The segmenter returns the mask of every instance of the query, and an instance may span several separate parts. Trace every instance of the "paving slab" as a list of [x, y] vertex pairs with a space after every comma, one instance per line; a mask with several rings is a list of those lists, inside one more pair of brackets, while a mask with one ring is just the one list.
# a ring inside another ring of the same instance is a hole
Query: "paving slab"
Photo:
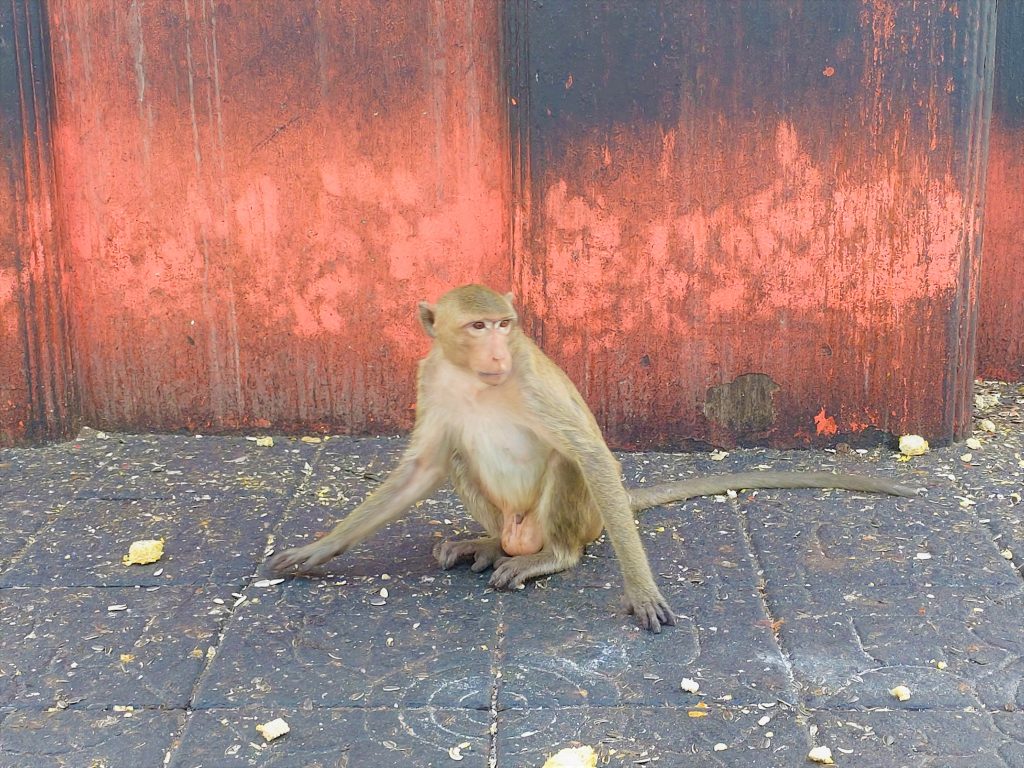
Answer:
[[148, 499], [152, 500], [175, 499], [187, 501], [206, 501], [231, 497], [261, 497], [282, 499], [290, 497], [309, 471], [322, 443], [309, 444], [293, 438], [276, 437], [270, 447], [261, 447], [253, 440], [237, 437], [221, 437], [158, 435], [118, 435], [100, 441], [113, 449], [96, 465], [90, 478], [78, 490], [77, 499], [127, 500]]
[[0, 449], [0, 501], [34, 502], [42, 506], [64, 503], [74, 496], [92, 477], [97, 467], [110, 453], [107, 445], [93, 440], [83, 440], [28, 449]]
[[497, 765], [509, 768], [539, 768], [549, 756], [564, 748], [589, 745], [598, 753], [599, 765], [620, 766], [654, 765], [671, 766], [712, 766], [716, 768], [769, 768], [804, 765], [809, 747], [806, 729], [793, 712], [780, 709], [739, 708], [712, 704], [706, 709], [683, 709], [659, 707], [621, 707], [605, 708], [597, 706], [512, 710], [499, 712], [496, 748]]
[[984, 712], [920, 709], [846, 713], [831, 711], [816, 713], [812, 718], [812, 725], [817, 727], [815, 738], [819, 743], [830, 747], [838, 764], [869, 768], [986, 768], [1014, 767], [1024, 765], [1024, 756], [1020, 742], [1007, 738], [997, 720], [1024, 719], [1024, 715], [995, 715]]
[[[234, 497], [217, 501], [134, 500], [74, 499], [62, 507], [58, 514], [50, 513], [13, 560], [17, 564], [0, 575], [0, 586], [56, 585], [65, 586], [140, 586], [213, 583], [238, 584], [254, 573], [264, 556], [271, 533], [285, 512], [284, 502], [259, 498], [241, 499]], [[165, 555], [155, 564], [125, 566], [122, 561], [134, 540], [163, 539]]]
[[[464, 709], [408, 707], [381, 709], [349, 708], [296, 708], [267, 706], [236, 709], [209, 709], [193, 712], [169, 768], [249, 766], [272, 766], [276, 768], [329, 768], [367, 766], [417, 766], [445, 768], [456, 765], [483, 768], [488, 765], [490, 723], [487, 713]], [[271, 743], [266, 743], [255, 730], [256, 725], [281, 717], [292, 731]]]
[[9, 588], [0, 590], [0, 712], [11, 709], [104, 708], [118, 706], [183, 708], [187, 706], [210, 649], [216, 647], [227, 610], [214, 601], [224, 589], [214, 584], [198, 588], [185, 587], [80, 589], [56, 588]]
[[307, 702], [316, 707], [451, 707], [485, 710], [490, 706], [498, 616], [494, 609], [496, 598], [478, 580], [437, 575], [424, 582], [397, 577], [384, 581], [342, 584], [330, 579], [295, 579], [265, 588], [250, 587], [250, 598], [236, 610], [220, 648], [197, 693], [195, 703], [200, 708], [242, 706], [270, 703], [295, 707]]
[[162, 766], [171, 753], [186, 718], [184, 711], [150, 710], [120, 711], [58, 711], [21, 710], [4, 715], [0, 721], [0, 765], [11, 768], [98, 768]]
[[[643, 632], [620, 610], [621, 578], [606, 541], [598, 544], [576, 569], [528, 586], [524, 591], [505, 596], [502, 704], [509, 706], [578, 706], [585, 702], [598, 706], [682, 706], [689, 701], [678, 685], [684, 677], [697, 681], [708, 696], [729, 696], [735, 703], [757, 703], [791, 695], [789, 666], [775, 642], [773, 628], [750, 568], [742, 565], [745, 559], [735, 526], [730, 531], [729, 510], [723, 505], [707, 512], [707, 537], [693, 536], [692, 515], [686, 524], [654, 510], [644, 522], [652, 534], [644, 534], [653, 569], [661, 578], [664, 593], [678, 615], [677, 627], [664, 629], [661, 637]], [[671, 637], [671, 652], [665, 653], [664, 637]]]
[[4, 536], [0, 538], [0, 578], [11, 568], [16, 560], [35, 539], [37, 533], [58, 517], [67, 502], [32, 502], [10, 498], [6, 499], [0, 498], [0, 516], [5, 528]]

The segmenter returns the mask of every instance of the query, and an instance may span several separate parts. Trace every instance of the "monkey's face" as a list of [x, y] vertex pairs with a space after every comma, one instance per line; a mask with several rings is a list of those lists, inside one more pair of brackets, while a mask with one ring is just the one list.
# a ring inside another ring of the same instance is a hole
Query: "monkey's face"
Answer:
[[470, 285], [448, 291], [434, 306], [422, 301], [419, 305], [420, 320], [424, 329], [441, 348], [447, 361], [490, 386], [499, 386], [508, 380], [512, 371], [512, 355], [510, 346], [517, 324], [517, 315], [513, 307], [511, 294], [502, 295], [482, 286]]
[[515, 323], [515, 317], [496, 317], [480, 318], [470, 318], [458, 330], [457, 335], [459, 342], [459, 363], [473, 373], [483, 382], [491, 386], [497, 386], [507, 381], [512, 369], [512, 358], [509, 347], [509, 338]]

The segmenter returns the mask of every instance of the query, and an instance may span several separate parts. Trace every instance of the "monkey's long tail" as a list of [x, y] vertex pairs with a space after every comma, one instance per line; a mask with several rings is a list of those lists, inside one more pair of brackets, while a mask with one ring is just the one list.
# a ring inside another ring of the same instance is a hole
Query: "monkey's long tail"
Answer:
[[664, 483], [648, 487], [634, 487], [628, 489], [633, 512], [651, 507], [701, 496], [722, 494], [730, 490], [816, 488], [880, 493], [906, 497], [918, 497], [924, 489], [906, 486], [878, 477], [835, 473], [827, 471], [806, 472], [798, 471], [754, 471], [737, 473], [714, 475]]

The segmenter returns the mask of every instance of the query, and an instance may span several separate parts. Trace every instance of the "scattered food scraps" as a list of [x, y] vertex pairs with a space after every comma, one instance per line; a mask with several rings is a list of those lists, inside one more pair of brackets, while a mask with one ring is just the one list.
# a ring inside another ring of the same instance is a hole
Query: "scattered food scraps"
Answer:
[[258, 447], [273, 447], [274, 443], [273, 437], [269, 436], [264, 436], [256, 438], [255, 442]]
[[257, 581], [253, 583], [253, 586], [257, 588], [265, 588], [279, 584], [285, 580], [282, 578], [277, 579], [262, 579]]
[[689, 710], [687, 714], [691, 718], [700, 718], [708, 716], [709, 712], [709, 706], [703, 701], [695, 705], [694, 709]]
[[124, 565], [138, 564], [143, 565], [159, 561], [163, 555], [164, 547], [164, 539], [158, 540], [141, 540], [133, 542], [130, 546], [128, 554], [124, 556], [122, 560]]
[[979, 422], [979, 427], [984, 431], [990, 433], [996, 433], [996, 427], [993, 421], [989, 419], [984, 419]]
[[828, 765], [835, 765], [831, 751], [828, 747], [820, 746], [812, 749], [808, 754], [808, 759], [816, 763]]
[[681, 689], [686, 692], [691, 693], [697, 693], [699, 689], [699, 683], [693, 680], [688, 678], [683, 678], [680, 684]]
[[981, 441], [973, 437], [966, 440], [966, 445], [969, 449], [974, 450], [979, 450], [982, 446]]
[[259, 732], [268, 743], [290, 732], [290, 729], [286, 721], [282, 718], [278, 718], [263, 724], [257, 724], [254, 728]]
[[890, 695], [902, 702], [908, 701], [911, 697], [911, 691], [906, 685], [900, 685], [889, 690]]
[[899, 442], [899, 449], [902, 454], [908, 456], [916, 456], [926, 454], [929, 450], [929, 444], [924, 438], [918, 435], [907, 434], [900, 437]]
[[566, 748], [552, 756], [544, 763], [543, 768], [596, 768], [597, 762], [597, 756], [592, 747], [588, 746], [574, 748]]

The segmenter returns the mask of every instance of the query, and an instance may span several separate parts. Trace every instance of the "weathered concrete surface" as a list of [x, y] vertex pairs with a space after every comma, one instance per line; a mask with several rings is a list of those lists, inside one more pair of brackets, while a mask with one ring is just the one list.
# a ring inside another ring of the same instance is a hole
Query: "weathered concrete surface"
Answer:
[[[488, 590], [485, 576], [437, 569], [429, 553], [437, 539], [471, 528], [448, 490], [312, 578], [269, 583], [259, 569], [268, 551], [322, 532], [377, 484], [404, 445], [402, 439], [334, 439], [318, 443], [278, 437], [270, 448], [242, 438], [99, 435], [41, 449], [0, 451], [0, 515], [7, 532], [0, 547], [0, 766], [14, 768], [61, 766], [285, 766], [299, 768], [369, 765], [540, 767], [546, 756], [569, 744], [593, 744], [607, 765], [802, 766], [812, 745], [829, 745], [839, 766], [1024, 766], [1024, 593], [1020, 569], [1024, 546], [1024, 395], [1017, 385], [981, 386], [980, 416], [994, 420], [996, 433], [978, 432], [981, 448], [954, 446], [902, 463], [891, 449], [803, 453], [754, 450], [721, 455], [625, 454], [622, 467], [629, 483], [756, 467], [827, 467], [880, 474], [929, 487], [926, 499], [907, 500], [840, 492], [798, 491], [744, 492], [734, 498], [700, 499], [643, 513], [643, 537], [660, 582], [682, 620], [659, 636], [643, 634], [618, 609], [621, 580], [608, 543], [594, 544], [579, 568], [505, 595]], [[120, 560], [134, 538], [164, 537], [166, 556], [153, 565], [125, 567]], [[268, 746], [255, 731], [255, 724], [285, 717], [292, 732]], [[887, 691], [907, 685], [913, 697], [901, 704]], [[679, 689], [684, 676], [701, 683], [696, 695]]]

